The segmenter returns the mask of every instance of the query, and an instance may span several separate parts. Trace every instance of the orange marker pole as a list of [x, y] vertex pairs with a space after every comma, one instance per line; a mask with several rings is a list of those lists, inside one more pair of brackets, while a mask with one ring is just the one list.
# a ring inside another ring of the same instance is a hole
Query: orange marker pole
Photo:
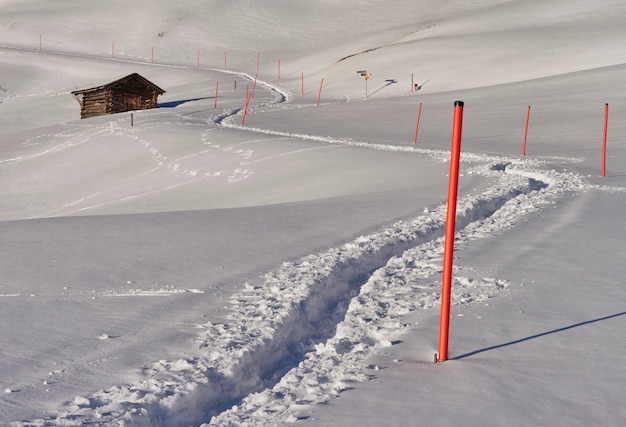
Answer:
[[318, 93], [317, 103], [318, 107], [320, 105], [321, 93], [323, 85], [323, 83], [324, 79], [322, 77], [320, 84], [319, 90]]
[[417, 119], [415, 132], [414, 139], [414, 144], [418, 143], [417, 142], [418, 134], [418, 130], [421, 116], [422, 104], [421, 102], [420, 102], [418, 110], [418, 114]]
[[215, 94], [214, 105], [214, 109], [218, 108], [217, 107], [218, 92], [219, 88], [219, 82], [216, 82]]
[[304, 96], [304, 72], [301, 72], [301, 96]]
[[255, 77], [252, 88], [250, 96], [252, 99], [254, 96], [257, 83], [257, 79], [258, 75], [255, 75]]
[[252, 92], [249, 91], [249, 87], [247, 84], [246, 89], [246, 96], [243, 113], [242, 116], [242, 127], [245, 123], [245, 117], [246, 119], [249, 103], [252, 97]]
[[604, 127], [603, 140], [602, 163], [602, 177], [606, 177], [606, 165], [607, 145], [607, 141], [608, 119], [608, 110], [609, 104], [607, 103], [606, 102], [605, 107]]
[[522, 155], [524, 156], [526, 155], [527, 139], [529, 124], [530, 115], [531, 111], [531, 106], [528, 106], [526, 122], [525, 129], [523, 146]]
[[436, 358], [437, 363], [448, 360], [448, 345], [450, 310], [450, 304], [453, 260], [456, 208], [458, 192], [458, 183], [460, 159], [462, 124], [464, 103], [461, 101], [456, 101], [454, 111], [451, 157], [449, 180], [448, 200], [446, 226], [444, 253], [444, 266], [442, 287], [441, 306], [440, 329], [439, 352]]

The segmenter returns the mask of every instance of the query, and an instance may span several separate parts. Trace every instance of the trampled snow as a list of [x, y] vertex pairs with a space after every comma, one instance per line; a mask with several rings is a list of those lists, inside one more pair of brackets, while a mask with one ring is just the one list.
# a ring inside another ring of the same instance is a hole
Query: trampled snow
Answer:
[[[626, 57], [623, 46], [625, 6], [618, 1], [514, 1], [436, 2], [324, 1], [300, 3], [284, 0], [262, 5], [246, 1], [144, 1], [89, 4], [79, 1], [0, 1], [0, 177], [0, 227], [4, 241], [0, 247], [0, 424], [19, 426], [126, 425], [130, 426], [247, 425], [621, 425], [626, 414], [622, 408], [624, 307], [621, 210], [624, 205], [623, 149]], [[453, 288], [449, 362], [436, 363], [452, 109], [455, 100], [465, 101]], [[79, 120], [79, 106], [69, 92], [110, 82], [136, 71], [166, 90], [155, 110], [114, 115]], [[605, 104], [609, 105], [607, 177], [600, 177]], [[530, 105], [527, 156], [520, 155]], [[255, 92], [244, 117], [247, 94]], [[373, 74], [367, 82], [357, 71]], [[412, 83], [425, 85], [412, 93]]]

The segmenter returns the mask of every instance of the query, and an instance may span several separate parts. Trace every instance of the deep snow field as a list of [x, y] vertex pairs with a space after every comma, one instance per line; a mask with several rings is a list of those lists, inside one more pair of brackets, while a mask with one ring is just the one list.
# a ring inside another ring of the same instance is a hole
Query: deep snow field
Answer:
[[[609, 0], [342, 1], [152, 0], [89, 2], [78, 0], [0, 0], [0, 426], [277, 426], [421, 426], [623, 425], [625, 420], [626, 344], [625, 229], [621, 224], [626, 205], [626, 46], [626, 3]], [[453, 104], [465, 102], [453, 281], [449, 360], [435, 365], [439, 334], [439, 316]], [[167, 91], [154, 110], [125, 113], [82, 120], [70, 91], [105, 84], [136, 71]], [[601, 176], [605, 104], [609, 105], [606, 178]], [[522, 152], [528, 108], [530, 112], [526, 156]], [[243, 116], [246, 93], [252, 93], [249, 111]], [[359, 70], [373, 74], [366, 83]], [[425, 84], [413, 93], [412, 83]]]

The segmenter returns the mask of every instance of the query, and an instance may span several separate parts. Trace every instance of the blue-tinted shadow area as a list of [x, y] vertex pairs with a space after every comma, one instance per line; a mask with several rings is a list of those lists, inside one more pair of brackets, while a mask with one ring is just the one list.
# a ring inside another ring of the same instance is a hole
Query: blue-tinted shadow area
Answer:
[[163, 103], [158, 103], [158, 108], [174, 108], [186, 103], [196, 101], [210, 99], [213, 97], [204, 97], [200, 98], [197, 98], [181, 100], [174, 101]]
[[501, 344], [477, 350], [451, 358], [449, 360], [458, 360], [470, 357], [480, 353], [517, 344], [534, 339], [553, 334], [565, 331], [590, 324], [615, 318], [626, 315], [626, 312], [622, 312], [611, 315], [578, 323], [565, 327], [552, 330], [527, 337]]

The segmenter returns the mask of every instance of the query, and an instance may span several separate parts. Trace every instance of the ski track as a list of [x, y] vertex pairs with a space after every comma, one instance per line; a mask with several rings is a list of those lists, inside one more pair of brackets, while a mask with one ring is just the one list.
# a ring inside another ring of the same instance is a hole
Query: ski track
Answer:
[[[398, 222], [377, 232], [283, 265], [265, 276], [264, 283], [257, 287], [247, 284], [231, 298], [231, 311], [227, 322], [199, 325], [205, 331], [197, 337], [197, 345], [206, 352], [204, 357], [156, 362], [144, 367], [146, 379], [137, 383], [120, 385], [85, 396], [78, 396], [44, 419], [16, 422], [12, 426], [76, 426], [85, 424], [115, 426], [167, 426], [171, 425], [236, 426], [275, 425], [281, 422], [294, 422], [305, 416], [309, 405], [329, 401], [354, 381], [367, 381], [374, 366], [367, 366], [367, 358], [376, 351], [392, 345], [408, 327], [402, 317], [410, 312], [439, 305], [446, 207], [441, 205], [410, 220]], [[462, 162], [475, 164], [464, 173], [487, 176], [494, 184], [481, 194], [464, 196], [458, 200], [455, 246], [461, 248], [472, 240], [492, 237], [555, 200], [562, 194], [606, 188], [589, 185], [578, 175], [550, 170], [550, 165], [541, 161], [462, 153]], [[212, 118], [216, 125], [289, 138], [300, 138], [324, 143], [358, 146], [379, 150], [407, 151], [442, 162], [448, 161], [449, 152], [294, 134], [235, 125], [243, 110], [235, 109]], [[459, 305], [483, 301], [505, 290], [509, 284], [505, 279], [484, 277], [473, 271], [463, 271], [456, 268], [451, 303]], [[289, 94], [258, 80], [259, 85], [277, 94], [273, 104], [289, 101]]]

